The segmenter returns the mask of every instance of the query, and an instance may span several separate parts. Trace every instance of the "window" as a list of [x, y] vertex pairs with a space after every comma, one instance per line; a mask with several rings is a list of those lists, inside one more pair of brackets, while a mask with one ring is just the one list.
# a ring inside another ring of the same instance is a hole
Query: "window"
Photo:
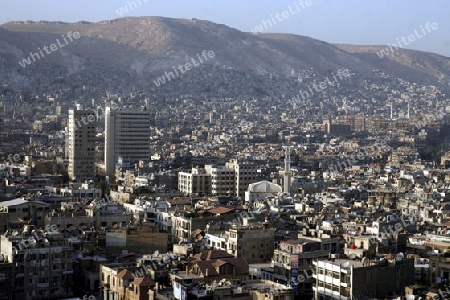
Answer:
[[333, 272], [333, 278], [335, 279], [339, 279], [339, 273], [337, 272]]

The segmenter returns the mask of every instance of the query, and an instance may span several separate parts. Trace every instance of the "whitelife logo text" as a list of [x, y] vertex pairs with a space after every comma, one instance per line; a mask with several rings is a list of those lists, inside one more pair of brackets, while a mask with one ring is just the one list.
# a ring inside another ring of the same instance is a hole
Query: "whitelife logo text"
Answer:
[[[44, 51], [47, 55], [48, 55], [64, 47], [75, 40], [80, 38], [81, 37], [79, 32], [73, 32], [73, 34], [70, 30], [67, 34], [67, 38], [63, 33], [62, 37], [65, 43], [61, 43], [60, 39], [58, 37], [56, 40], [56, 44], [54, 43], [49, 46], [45, 46], [41, 49], [42, 48], [38, 47], [38, 52], [32, 53], [34, 52], [30, 52], [30, 55], [26, 58], [22, 59], [22, 61], [18, 62], [23, 69], [27, 66], [32, 64], [32, 62], [36, 62], [36, 60], [40, 60], [40, 59], [45, 57]], [[68, 37], [69, 41], [67, 39]]]

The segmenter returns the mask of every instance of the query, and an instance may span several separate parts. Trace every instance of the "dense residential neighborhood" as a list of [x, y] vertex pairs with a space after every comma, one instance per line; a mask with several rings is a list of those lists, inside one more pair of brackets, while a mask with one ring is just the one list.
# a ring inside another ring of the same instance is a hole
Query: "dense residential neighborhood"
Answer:
[[[282, 113], [282, 101], [272, 108], [259, 105], [271, 99], [229, 100], [198, 103], [174, 98], [173, 111], [183, 109], [183, 115], [153, 110], [150, 98], [146, 97], [142, 105], [131, 108], [127, 100], [108, 95], [96, 101], [79, 103], [71, 107], [53, 97], [37, 97], [35, 108], [16, 102], [13, 107], [6, 104], [18, 94], [5, 88], [2, 95], [4, 112], [22, 111], [23, 118], [36, 118], [30, 125], [13, 114], [2, 132], [4, 155], [0, 206], [2, 297], [9, 295], [26, 299], [39, 299], [91, 295], [104, 299], [209, 299], [224, 298], [253, 299], [325, 299], [330, 295], [339, 295], [340, 299], [394, 298], [403, 295], [446, 294], [445, 288], [449, 275], [447, 223], [450, 218], [448, 179], [450, 155], [447, 151], [448, 119], [445, 113], [429, 112], [435, 117], [418, 128], [416, 123], [427, 114], [397, 99], [382, 115], [363, 114], [361, 105], [353, 112], [342, 106], [343, 114], [319, 122], [311, 115], [300, 116], [291, 108]], [[402, 98], [415, 97], [413, 93], [422, 90], [440, 107], [447, 99], [433, 86], [413, 87]], [[106, 161], [113, 162], [113, 171], [107, 172]], [[12, 122], [22, 129], [14, 129], [6, 126]], [[185, 126], [175, 126], [181, 120]]]

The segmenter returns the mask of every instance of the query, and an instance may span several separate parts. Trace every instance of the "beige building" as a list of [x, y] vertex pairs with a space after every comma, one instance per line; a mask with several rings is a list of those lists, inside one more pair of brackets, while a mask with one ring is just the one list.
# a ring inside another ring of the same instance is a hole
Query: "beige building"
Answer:
[[107, 300], [127, 299], [132, 300], [149, 300], [149, 291], [155, 288], [155, 282], [146, 277], [140, 277], [137, 272], [137, 268], [132, 264], [127, 267], [122, 264], [110, 264], [106, 265], [101, 265], [100, 269], [101, 283], [101, 294], [100, 299]]
[[70, 179], [73, 180], [82, 181], [88, 179], [93, 179], [95, 176], [95, 151], [96, 129], [96, 116], [94, 110], [82, 110], [78, 104], [76, 110], [69, 110], [69, 117], [68, 126], [66, 130], [66, 148], [69, 161], [68, 171]]
[[[274, 274], [273, 276], [275, 281], [286, 284], [289, 283], [290, 286], [294, 288], [294, 292], [299, 295], [313, 297], [313, 292], [312, 288], [315, 281], [312, 277], [312, 262], [318, 260], [327, 259], [330, 254], [330, 250], [321, 250], [321, 245], [320, 240], [299, 239], [295, 240], [280, 241], [279, 245], [279, 249], [274, 250], [273, 259]], [[298, 280], [299, 276], [303, 280]]]
[[166, 233], [154, 231], [157, 227], [153, 227], [148, 224], [146, 224], [139, 226], [129, 226], [124, 229], [111, 229], [106, 232], [106, 250], [107, 256], [114, 254], [123, 254], [125, 250], [129, 253], [153, 253], [154, 251], [165, 252], [167, 251], [168, 239], [168, 234]]
[[256, 226], [249, 225], [251, 226], [234, 226], [225, 232], [228, 236], [227, 247], [227, 252], [236, 257], [244, 257], [248, 263], [258, 263], [270, 261], [273, 255], [274, 247], [275, 229], [271, 228], [265, 228], [255, 225]]
[[425, 243], [426, 248], [431, 250], [430, 253], [432, 253], [429, 257], [429, 266], [428, 270], [429, 274], [429, 284], [432, 285], [438, 283], [450, 282], [450, 256], [449, 247], [448, 247], [450, 239], [448, 235], [438, 234], [427, 234], [426, 237]]
[[62, 226], [64, 229], [72, 226], [81, 227], [85, 226], [89, 227], [95, 227], [98, 229], [104, 228], [125, 227], [133, 218], [133, 214], [126, 211], [123, 206], [115, 202], [111, 202], [101, 203], [97, 206], [93, 205], [77, 212], [72, 211], [54, 212], [49, 213], [45, 218], [45, 224]]
[[234, 170], [229, 168], [210, 165], [206, 165], [205, 168], [206, 172], [211, 175], [211, 195], [233, 195], [235, 190], [235, 175]]
[[202, 194], [211, 195], [211, 174], [206, 173], [205, 169], [197, 168], [192, 168], [191, 172], [178, 172], [178, 188], [184, 195]]
[[205, 168], [192, 168], [191, 172], [179, 172], [178, 179], [178, 188], [183, 194], [188, 195], [196, 194], [200, 193], [210, 195], [232, 195], [244, 198], [249, 184], [256, 182], [258, 177], [257, 172], [257, 165], [250, 163], [241, 163], [234, 159], [226, 163], [225, 166], [205, 165]]
[[197, 282], [202, 282], [211, 285], [214, 283], [223, 282], [227, 280], [234, 282], [249, 280], [249, 266], [244, 257], [235, 257], [222, 250], [208, 250], [200, 253], [196, 254], [190, 259], [183, 272], [178, 272], [170, 275], [172, 284], [174, 288], [174, 297], [177, 299], [181, 299], [181, 284]]
[[[171, 217], [171, 235], [173, 243], [186, 242], [190, 242], [196, 238], [195, 233], [197, 231], [206, 229], [207, 231], [212, 229], [209, 224], [212, 222], [217, 222], [218, 218], [217, 216], [206, 217], [198, 218], [186, 218], [181, 215], [177, 216], [175, 215]], [[221, 222], [225, 223], [229, 223], [236, 219], [235, 215], [231, 213], [227, 213], [219, 217]]]
[[233, 159], [226, 163], [226, 168], [234, 169], [235, 183], [235, 195], [243, 199], [248, 188], [249, 184], [256, 182], [258, 178], [257, 170], [257, 166], [253, 163], [241, 162], [235, 159]]

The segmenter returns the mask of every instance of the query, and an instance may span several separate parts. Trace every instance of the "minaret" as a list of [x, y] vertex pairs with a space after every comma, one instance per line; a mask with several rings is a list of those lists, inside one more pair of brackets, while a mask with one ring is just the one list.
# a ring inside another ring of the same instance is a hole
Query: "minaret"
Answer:
[[286, 194], [290, 195], [291, 183], [291, 177], [292, 173], [290, 170], [290, 165], [291, 161], [290, 157], [292, 146], [283, 146], [283, 148], [285, 151], [285, 165], [284, 176], [284, 180], [283, 184], [284, 184], [283, 192]]
[[390, 115], [390, 119], [393, 120], [393, 103], [391, 100], [391, 106], [390, 104], [391, 108]]
[[407, 110], [408, 108], [407, 113], [407, 118], [409, 121], [410, 117], [410, 104], [408, 101], [408, 105]]

